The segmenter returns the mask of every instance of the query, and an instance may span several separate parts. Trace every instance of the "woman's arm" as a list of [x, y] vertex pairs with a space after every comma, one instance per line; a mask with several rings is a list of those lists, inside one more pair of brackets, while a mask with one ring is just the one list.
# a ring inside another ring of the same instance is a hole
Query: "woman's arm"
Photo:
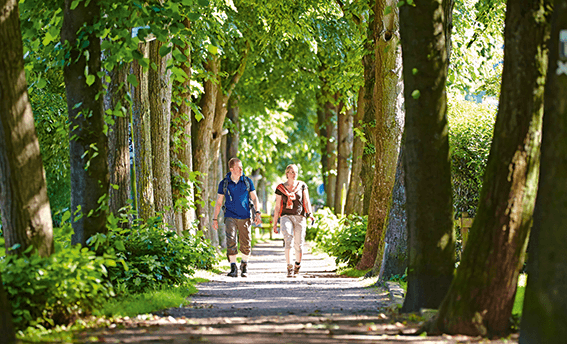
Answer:
[[305, 210], [308, 215], [309, 213], [309, 216], [308, 216], [313, 222], [315, 218], [314, 218], [312, 206], [310, 201], [309, 192], [307, 187], [306, 185], [305, 192], [305, 198], [306, 208]]
[[277, 222], [279, 218], [280, 211], [281, 205], [282, 196], [277, 194], [276, 195], [275, 206], [273, 220], [273, 229], [274, 233], [278, 233], [277, 230]]

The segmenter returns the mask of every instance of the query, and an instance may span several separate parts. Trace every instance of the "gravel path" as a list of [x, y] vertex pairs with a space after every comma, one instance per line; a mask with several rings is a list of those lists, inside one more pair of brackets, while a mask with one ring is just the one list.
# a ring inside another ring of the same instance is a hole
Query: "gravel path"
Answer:
[[396, 315], [396, 304], [403, 300], [392, 290], [368, 286], [374, 281], [337, 276], [334, 260], [324, 255], [312, 253], [309, 247], [304, 255], [300, 276], [287, 279], [284, 254], [281, 241], [270, 241], [258, 244], [254, 247], [249, 265], [249, 277], [232, 278], [225, 275], [228, 271], [212, 276], [209, 282], [198, 285], [199, 292], [192, 297], [190, 306], [168, 309], [151, 316], [142, 316], [136, 319], [125, 319], [108, 327], [81, 333], [76, 336], [77, 342], [132, 343], [260, 343], [275, 344], [298, 343], [475, 343], [517, 343], [517, 336], [505, 340], [489, 341], [485, 339], [462, 336], [449, 336], [421, 337], [412, 335], [417, 330], [422, 319], [414, 315]]

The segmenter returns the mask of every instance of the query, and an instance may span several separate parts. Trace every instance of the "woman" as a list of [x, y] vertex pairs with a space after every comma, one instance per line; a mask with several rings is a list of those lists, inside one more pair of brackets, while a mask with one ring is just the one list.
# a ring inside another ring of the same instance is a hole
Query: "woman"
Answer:
[[[273, 222], [273, 229], [274, 233], [278, 233], [277, 228], [277, 222], [280, 217], [280, 227], [284, 237], [285, 247], [285, 255], [287, 266], [287, 277], [292, 277], [298, 275], [301, 265], [302, 253], [306, 232], [306, 217], [314, 221], [307, 185], [302, 181], [297, 180], [298, 168], [296, 164], [291, 164], [286, 167], [286, 172], [287, 182], [278, 185], [275, 192], [276, 198]], [[291, 258], [290, 254], [292, 241], [294, 242], [295, 254], [295, 267], [291, 263]]]

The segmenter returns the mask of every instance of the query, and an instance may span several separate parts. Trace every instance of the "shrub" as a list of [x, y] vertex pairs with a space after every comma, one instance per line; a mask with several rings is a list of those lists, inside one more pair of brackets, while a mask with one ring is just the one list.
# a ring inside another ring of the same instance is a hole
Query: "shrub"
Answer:
[[[31, 247], [22, 255], [9, 255], [0, 260], [0, 271], [2, 275], [4, 286], [11, 304], [14, 323], [18, 329], [39, 325], [49, 327], [59, 324], [66, 324], [80, 316], [87, 315], [100, 306], [104, 300], [114, 295], [113, 288], [106, 278], [107, 267], [115, 266], [116, 262], [112, 256], [97, 256], [91, 250], [78, 246], [60, 247], [49, 257], [40, 257], [36, 254], [31, 253]], [[64, 228], [54, 228], [55, 233], [60, 236], [64, 233], [69, 233], [70, 224], [64, 224]]]
[[361, 260], [367, 227], [367, 216], [349, 215], [346, 217], [338, 218], [327, 208], [317, 212], [317, 234], [315, 240], [320, 248], [329, 255], [336, 258], [336, 264], [345, 263], [350, 267], [354, 266]]
[[169, 286], [183, 283], [194, 274], [194, 268], [209, 269], [218, 262], [215, 249], [204, 239], [202, 233], [198, 232], [195, 236], [186, 235], [182, 236], [164, 226], [161, 217], [154, 217], [145, 222], [141, 220], [135, 220], [131, 228], [120, 228], [117, 224], [121, 221], [110, 214], [107, 234], [98, 234], [90, 239], [89, 243], [93, 245], [96, 251], [115, 249], [117, 257], [123, 260], [127, 266], [119, 265], [109, 269], [109, 277], [116, 289], [121, 292], [140, 292], [150, 289], [158, 289], [162, 286]]
[[494, 106], [467, 101], [458, 95], [453, 95], [449, 100], [448, 116], [449, 124], [449, 139], [451, 151], [454, 209], [456, 214], [465, 212], [474, 217], [480, 194], [491, 145], [493, 129], [496, 116], [496, 110]]

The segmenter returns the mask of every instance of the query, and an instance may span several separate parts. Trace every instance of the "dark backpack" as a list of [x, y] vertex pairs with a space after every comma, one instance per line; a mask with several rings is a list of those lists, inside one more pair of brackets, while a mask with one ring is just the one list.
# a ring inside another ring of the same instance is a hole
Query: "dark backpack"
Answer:
[[[246, 185], [246, 189], [249, 195], [249, 202], [251, 217], [249, 217], [253, 220], [255, 216], [256, 212], [254, 204], [251, 199], [250, 196], [251, 188], [249, 180], [245, 175], [243, 175], [245, 184]], [[225, 203], [229, 196], [231, 201], [232, 201], [232, 195], [231, 197], [230, 192], [228, 189], [228, 185], [229, 181], [227, 176], [223, 180], [223, 193], [225, 196]], [[225, 204], [223, 204], [222, 209], [224, 215], [226, 212], [226, 208]]]

